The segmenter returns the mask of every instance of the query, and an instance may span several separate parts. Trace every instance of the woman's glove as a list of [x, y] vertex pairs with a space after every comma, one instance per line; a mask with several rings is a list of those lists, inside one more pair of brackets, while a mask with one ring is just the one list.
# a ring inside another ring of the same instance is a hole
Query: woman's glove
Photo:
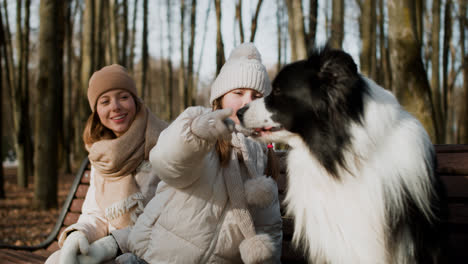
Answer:
[[89, 249], [89, 243], [86, 237], [83, 232], [75, 230], [69, 234], [64, 243], [61, 249], [59, 264], [74, 264], [78, 263], [78, 254], [87, 254]]
[[118, 250], [118, 245], [116, 241], [111, 234], [98, 240], [97, 240], [90, 245], [88, 254], [83, 254], [78, 256], [79, 264], [96, 264], [111, 260], [115, 258], [117, 254]]
[[215, 110], [215, 111], [203, 114], [198, 117], [194, 119], [191, 125], [192, 132], [199, 137], [205, 140], [212, 142], [216, 141], [218, 139], [230, 139], [230, 138], [235, 126], [234, 122], [228, 118], [232, 113], [232, 109], [227, 109]]

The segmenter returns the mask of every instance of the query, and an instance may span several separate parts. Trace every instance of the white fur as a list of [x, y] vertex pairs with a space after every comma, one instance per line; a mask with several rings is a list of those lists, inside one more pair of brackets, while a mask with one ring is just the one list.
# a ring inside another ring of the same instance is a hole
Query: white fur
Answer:
[[[365, 109], [363, 125], [353, 124], [351, 130], [351, 149], [345, 152], [345, 160], [348, 170], [339, 169], [340, 182], [331, 176], [317, 160], [299, 135], [283, 130], [263, 136], [260, 140], [286, 143], [292, 146], [287, 159], [288, 177], [288, 189], [286, 197], [287, 213], [294, 216], [295, 222], [293, 242], [307, 251], [311, 262], [320, 263], [328, 261], [332, 263], [392, 263], [396, 260], [399, 264], [406, 262], [406, 257], [412, 246], [411, 242], [400, 246], [400, 250], [392, 255], [387, 251], [386, 238], [385, 199], [390, 199], [391, 211], [404, 213], [403, 194], [403, 186], [409, 190], [417, 205], [428, 217], [432, 216], [429, 200], [431, 189], [431, 172], [427, 172], [425, 153], [431, 144], [429, 137], [420, 123], [400, 107], [394, 96], [371, 81], [366, 79], [370, 88], [370, 95], [364, 98]], [[256, 100], [249, 105], [249, 109], [244, 113], [243, 124], [249, 128], [280, 125], [270, 119], [271, 115], [265, 107], [263, 100]], [[384, 189], [392, 190], [384, 194]]]

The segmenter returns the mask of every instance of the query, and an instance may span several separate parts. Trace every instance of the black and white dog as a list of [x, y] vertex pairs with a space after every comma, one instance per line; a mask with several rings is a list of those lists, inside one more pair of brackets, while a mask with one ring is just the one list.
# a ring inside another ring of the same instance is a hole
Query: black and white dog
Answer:
[[391, 93], [359, 74], [355, 63], [347, 53], [326, 47], [312, 52], [307, 60], [299, 61], [285, 66], [274, 79], [272, 93], [263, 99], [255, 100], [237, 112], [243, 126], [261, 141], [287, 143], [291, 148], [287, 157], [288, 185], [286, 198], [287, 212], [295, 217], [294, 243], [306, 251], [312, 263], [440, 263], [442, 234], [441, 223], [446, 210], [442, 209], [444, 202], [444, 188], [435, 173], [435, 151], [428, 135], [418, 120], [405, 111]]

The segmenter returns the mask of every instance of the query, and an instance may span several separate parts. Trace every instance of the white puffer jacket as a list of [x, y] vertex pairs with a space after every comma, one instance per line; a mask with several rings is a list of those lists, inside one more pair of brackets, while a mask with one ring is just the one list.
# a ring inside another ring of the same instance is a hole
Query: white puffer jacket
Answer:
[[[150, 201], [132, 228], [112, 232], [123, 252], [132, 252], [149, 263], [242, 263], [239, 247], [244, 238], [235, 217], [223, 176], [223, 170], [213, 144], [199, 138], [191, 132], [191, 123], [193, 119], [211, 109], [199, 107], [191, 107], [185, 111], [165, 130], [161, 133], [157, 145], [151, 150], [150, 161], [155, 172], [161, 179], [154, 198]], [[268, 178], [268, 182], [273, 182], [274, 190], [272, 198], [266, 206], [261, 207], [252, 205], [248, 207], [253, 218], [256, 234], [266, 234], [270, 237], [274, 247], [272, 263], [280, 263], [282, 235], [282, 223], [276, 185], [272, 179]], [[244, 182], [250, 178], [245, 162], [239, 161], [241, 177]], [[242, 259], [246, 253], [249, 259], [255, 259], [259, 253], [256, 247], [244, 249]], [[253, 161], [264, 170], [267, 158], [263, 151], [261, 160]], [[261, 191], [248, 194], [250, 200], [265, 197], [257, 197]], [[262, 149], [262, 145], [252, 142], [249, 147], [256, 146], [257, 150]], [[246, 189], [255, 190], [252, 186]]]

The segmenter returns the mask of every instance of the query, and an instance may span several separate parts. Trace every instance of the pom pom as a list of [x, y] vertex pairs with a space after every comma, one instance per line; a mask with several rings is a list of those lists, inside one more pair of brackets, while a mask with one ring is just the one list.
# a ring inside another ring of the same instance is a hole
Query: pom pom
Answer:
[[253, 43], [243, 43], [233, 50], [230, 55], [228, 60], [235, 59], [253, 59], [257, 60], [261, 63], [261, 56], [259, 52]]
[[266, 234], [261, 234], [248, 238], [242, 241], [239, 247], [240, 252], [242, 261], [247, 264], [263, 263], [273, 258], [274, 252], [274, 246], [273, 242], [270, 237]]
[[276, 196], [277, 190], [276, 184], [272, 178], [268, 178], [264, 176], [248, 179], [244, 184], [245, 191], [247, 203], [250, 205], [262, 208], [268, 207], [272, 203]]

